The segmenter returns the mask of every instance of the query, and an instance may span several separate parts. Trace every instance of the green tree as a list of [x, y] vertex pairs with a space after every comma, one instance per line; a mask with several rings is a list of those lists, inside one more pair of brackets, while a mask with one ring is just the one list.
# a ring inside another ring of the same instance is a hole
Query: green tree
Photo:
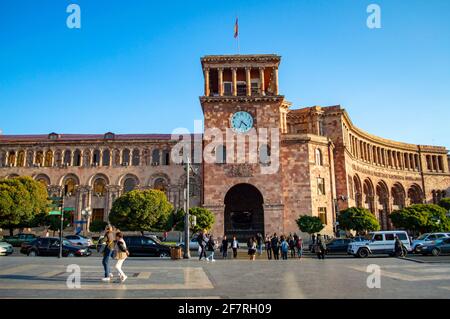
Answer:
[[110, 223], [121, 230], [138, 231], [142, 232], [155, 230], [160, 231], [166, 225], [173, 207], [167, 199], [165, 194], [162, 191], [152, 189], [148, 190], [134, 190], [124, 194], [116, 199], [113, 204], [109, 217]]
[[[56, 231], [60, 232], [61, 224], [61, 220], [60, 215], [46, 215], [44, 219], [44, 223], [43, 223], [49, 230], [53, 231], [53, 235], [54, 237]], [[63, 229], [63, 230], [67, 228], [70, 224], [70, 222], [71, 218], [69, 214], [65, 213], [64, 212]]]
[[173, 210], [168, 219], [166, 227], [166, 230], [170, 230], [183, 231], [184, 229], [184, 218], [185, 214], [184, 209], [180, 208], [179, 209]]
[[0, 223], [0, 227], [5, 228], [10, 230], [12, 236], [14, 228], [23, 227], [22, 225], [27, 224], [32, 219], [34, 211], [30, 193], [21, 181], [16, 178], [12, 179], [8, 179], [0, 180], [0, 185], [2, 185], [1, 192], [5, 199], [0, 202]]
[[[215, 222], [215, 217], [213, 213], [209, 210], [205, 208], [199, 207], [193, 207], [189, 209], [191, 225], [190, 230], [195, 233], [201, 230], [210, 230]], [[182, 216], [181, 221], [179, 221], [177, 225], [177, 229], [184, 230], [184, 218], [185, 214], [182, 210]], [[196, 225], [192, 227], [192, 220], [193, 220], [192, 216], [196, 216]]]
[[102, 220], [96, 220], [91, 222], [89, 228], [90, 232], [95, 232], [93, 233], [100, 232], [104, 231], [108, 223]]
[[312, 234], [320, 232], [324, 227], [323, 223], [322, 223], [321, 219], [315, 216], [301, 215], [296, 221], [297, 224], [300, 230], [300, 231], [305, 232], [309, 234]]
[[351, 207], [344, 210], [339, 213], [337, 220], [339, 223], [339, 227], [346, 230], [355, 230], [359, 235], [367, 231], [375, 231], [380, 229], [380, 225], [378, 221], [374, 215], [368, 210], [364, 208]]
[[417, 204], [392, 212], [390, 215], [391, 220], [395, 227], [401, 228], [421, 233], [432, 232], [443, 232], [450, 231], [450, 219], [446, 216], [448, 212], [445, 208], [434, 204]]
[[26, 227], [34, 227], [41, 226], [45, 220], [47, 215], [50, 210], [49, 206], [48, 193], [46, 187], [41, 183], [35, 180], [28, 176], [21, 176], [21, 177], [14, 178], [22, 183], [22, 184], [27, 190], [30, 196], [31, 210], [31, 215], [28, 220], [24, 220], [21, 226]]
[[444, 208], [448, 211], [450, 211], [450, 197], [446, 197], [448, 198], [444, 198], [440, 200], [439, 205], [440, 206]]

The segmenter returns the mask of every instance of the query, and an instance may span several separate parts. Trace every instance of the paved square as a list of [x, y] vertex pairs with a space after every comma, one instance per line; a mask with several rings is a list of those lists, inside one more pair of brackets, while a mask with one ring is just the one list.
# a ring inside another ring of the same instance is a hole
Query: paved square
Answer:
[[[50, 257], [9, 257], [0, 258], [0, 298], [390, 298], [450, 298], [450, 264], [428, 264], [392, 258], [370, 258], [366, 259], [346, 258], [330, 258], [322, 261], [312, 258], [297, 260], [278, 261], [258, 260], [252, 262], [248, 260], [219, 260], [214, 263], [201, 262], [195, 259], [177, 261], [147, 258], [128, 258], [123, 267], [129, 278], [125, 283], [120, 283], [116, 280], [110, 283], [101, 282], [102, 272], [101, 257], [59, 259]], [[381, 270], [381, 288], [369, 289], [366, 284], [369, 274], [366, 267], [372, 264], [378, 265]], [[67, 265], [78, 264], [81, 270], [81, 288], [69, 289], [66, 282], [70, 274], [67, 270]]]

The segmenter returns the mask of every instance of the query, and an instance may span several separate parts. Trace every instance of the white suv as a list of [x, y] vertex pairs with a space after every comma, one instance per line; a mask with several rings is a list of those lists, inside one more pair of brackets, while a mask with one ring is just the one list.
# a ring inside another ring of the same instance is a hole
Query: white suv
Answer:
[[370, 255], [374, 255], [387, 254], [392, 256], [394, 255], [395, 241], [395, 236], [398, 236], [407, 251], [411, 251], [411, 244], [408, 236], [406, 231], [402, 231], [382, 231], [370, 232], [368, 236], [366, 241], [357, 242], [353, 242], [349, 244], [347, 252], [352, 255], [356, 257], [365, 258]]

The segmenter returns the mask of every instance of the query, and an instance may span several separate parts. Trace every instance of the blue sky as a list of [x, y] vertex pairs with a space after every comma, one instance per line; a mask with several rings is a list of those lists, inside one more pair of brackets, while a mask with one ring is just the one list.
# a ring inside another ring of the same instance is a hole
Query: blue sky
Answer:
[[[449, 130], [450, 106], [450, 0], [371, 1], [357, 0], [319, 0], [289, 1], [283, 0], [215, 1], [85, 0], [0, 0], [0, 128], [4, 134], [58, 133], [169, 133], [176, 127], [193, 128], [193, 120], [203, 118], [198, 98], [202, 93], [203, 87], [200, 57], [207, 54], [237, 54], [233, 31], [235, 17], [239, 14], [241, 54], [276, 53], [282, 56], [280, 71], [280, 92], [297, 107], [340, 104], [347, 109], [354, 123], [365, 131], [387, 138], [412, 143], [450, 146]], [[72, 3], [81, 5], [81, 30], [66, 28], [66, 7]], [[367, 5], [377, 3], [381, 8], [382, 29], [370, 29], [366, 27]]]

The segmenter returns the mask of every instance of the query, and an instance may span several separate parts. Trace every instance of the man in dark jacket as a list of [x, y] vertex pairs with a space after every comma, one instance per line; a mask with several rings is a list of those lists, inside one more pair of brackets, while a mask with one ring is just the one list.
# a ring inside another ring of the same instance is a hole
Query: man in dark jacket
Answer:
[[226, 235], [224, 235], [222, 242], [222, 244], [221, 249], [223, 258], [226, 259], [227, 257], [227, 253], [228, 245], [229, 243]]
[[275, 232], [271, 240], [271, 247], [273, 252], [273, 256], [275, 260], [279, 260], [279, 240], [276, 233]]

